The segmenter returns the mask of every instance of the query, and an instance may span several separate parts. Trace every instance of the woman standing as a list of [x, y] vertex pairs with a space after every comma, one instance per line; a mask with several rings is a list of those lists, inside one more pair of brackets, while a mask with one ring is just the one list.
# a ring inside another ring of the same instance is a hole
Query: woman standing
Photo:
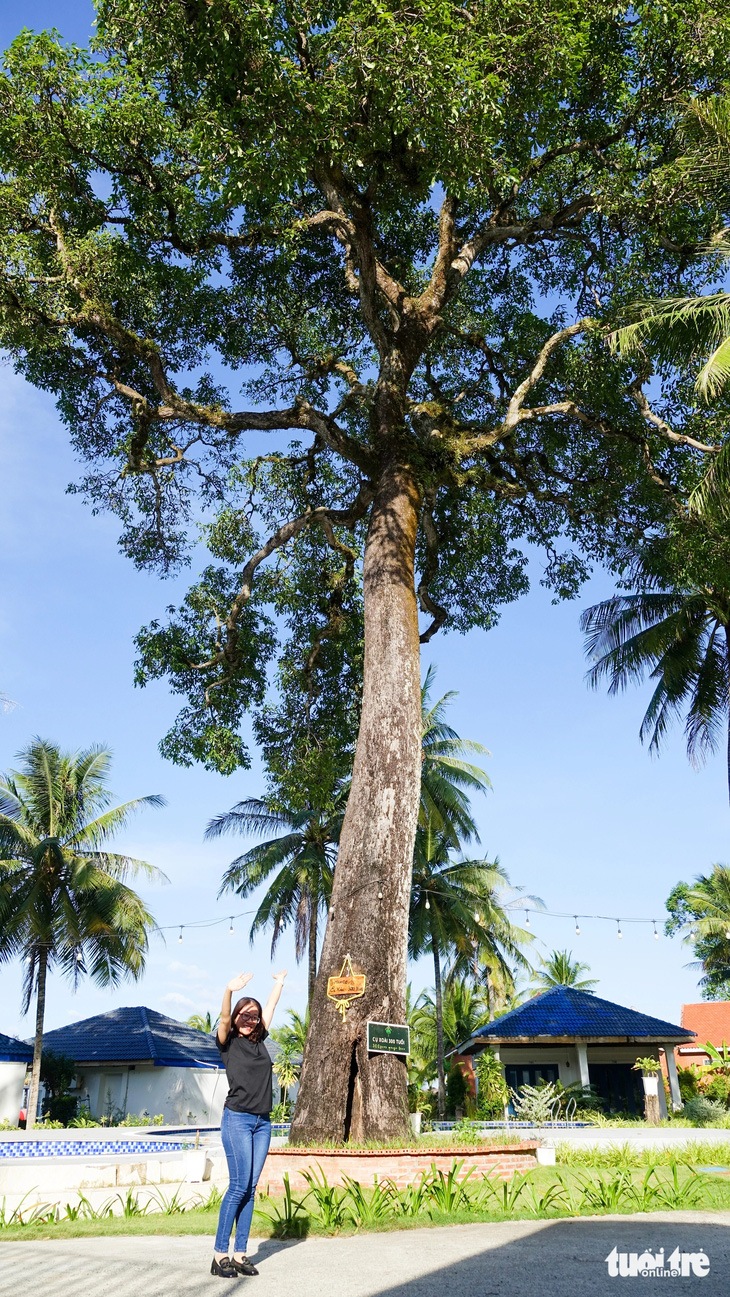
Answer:
[[[274, 987], [263, 1010], [256, 999], [244, 995], [231, 1010], [232, 994], [242, 990], [254, 975], [244, 973], [230, 981], [225, 989], [216, 1037], [216, 1042], [225, 1065], [229, 1088], [222, 1115], [221, 1136], [229, 1171], [229, 1184], [221, 1205], [211, 1274], [229, 1278], [259, 1273], [246, 1256], [256, 1186], [266, 1158], [271, 1138], [272, 1061], [264, 1043], [287, 973], [286, 969], [274, 976]], [[229, 1254], [230, 1235], [235, 1220], [236, 1232], [233, 1252]]]

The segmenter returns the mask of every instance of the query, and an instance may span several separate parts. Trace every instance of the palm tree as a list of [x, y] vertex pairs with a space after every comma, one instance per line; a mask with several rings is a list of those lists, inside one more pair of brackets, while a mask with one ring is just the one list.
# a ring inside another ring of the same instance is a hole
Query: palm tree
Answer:
[[[648, 344], [661, 361], [684, 366], [701, 357], [706, 358], [696, 381], [697, 391], [709, 400], [719, 394], [730, 376], [730, 295], [725, 291], [691, 297], [678, 297], [638, 302], [626, 308], [627, 323], [612, 332], [608, 341], [613, 350], [633, 355]], [[730, 95], [726, 94], [693, 100], [686, 107], [683, 126], [690, 143], [685, 162], [693, 166], [699, 180], [713, 176], [723, 184], [730, 178]], [[725, 229], [700, 250], [700, 255], [726, 259], [730, 254]]]
[[250, 932], [251, 943], [259, 931], [269, 926], [273, 928], [271, 948], [273, 954], [281, 934], [292, 921], [295, 926], [295, 954], [298, 962], [308, 949], [308, 998], [311, 1003], [316, 978], [318, 917], [329, 901], [337, 846], [344, 812], [344, 795], [341, 791], [332, 807], [326, 812], [311, 808], [300, 811], [273, 805], [262, 799], [246, 799], [210, 822], [205, 835], [209, 839], [231, 831], [257, 835], [279, 829], [287, 830], [281, 835], [261, 843], [233, 861], [224, 874], [219, 895], [230, 892], [246, 897], [277, 871], [255, 915]]
[[609, 678], [609, 693], [614, 694], [632, 681], [640, 681], [648, 671], [657, 684], [639, 730], [642, 741], [650, 734], [650, 748], [658, 752], [671, 720], [684, 710], [687, 753], [691, 763], [697, 764], [718, 747], [722, 725], [726, 732], [728, 789], [730, 797], [730, 729], [728, 725], [730, 680], [730, 590], [709, 586], [686, 589], [647, 589], [635, 594], [615, 596], [584, 611], [580, 627], [586, 634], [586, 654], [595, 661], [588, 674], [588, 682], [595, 688], [603, 678]]
[[209, 1010], [202, 1014], [200, 1013], [191, 1015], [186, 1021], [187, 1025], [198, 1031], [207, 1035], [211, 1034], [216, 1030], [219, 1018], [219, 1016], [213, 1017]]
[[[446, 976], [443, 994], [443, 1033], [445, 1046], [453, 1049], [471, 1037], [485, 1021], [488, 1015], [488, 1005], [484, 990], [469, 979]], [[437, 1055], [437, 1011], [435, 997], [425, 990], [417, 1001], [415, 1016], [422, 1045], [432, 1059]]]
[[303, 1054], [310, 1023], [310, 1011], [308, 1005], [303, 1016], [294, 1009], [287, 1010], [289, 1023], [280, 1028], [272, 1029], [271, 1033], [272, 1039], [291, 1052], [297, 1054]]
[[715, 863], [709, 875], [698, 875], [693, 884], [680, 883], [673, 888], [667, 901], [667, 909], [671, 916], [666, 926], [667, 935], [682, 932], [685, 942], [692, 944], [700, 962], [688, 967], [701, 968], [703, 975], [700, 982], [704, 995], [712, 999], [726, 999], [730, 982], [730, 867]]
[[[494, 917], [491, 909], [496, 890], [507, 882], [506, 873], [499, 864], [481, 860], [452, 861], [453, 834], [450, 830], [440, 831], [430, 821], [417, 828], [409, 921], [409, 953], [414, 959], [429, 951], [433, 959], [434, 971], [436, 1027], [436, 1050], [439, 1114], [445, 1113], [444, 1038], [442, 956], [452, 955], [472, 960], [474, 948], [489, 947], [494, 941], [488, 925]], [[505, 917], [503, 933], [507, 940], [509, 924]]]
[[149, 879], [166, 880], [159, 870], [141, 861], [107, 851], [104, 843], [125, 826], [131, 814], [144, 806], [164, 806], [164, 798], [150, 795], [107, 810], [112, 797], [105, 786], [112, 754], [97, 745], [78, 753], [65, 753], [52, 743], [37, 738], [19, 755], [22, 767], [0, 777], [0, 961], [20, 957], [25, 963], [24, 1012], [28, 1011], [34, 992], [37, 997], [35, 1038], [27, 1124], [33, 1127], [38, 1101], [47, 975], [55, 965], [76, 984], [86, 974], [99, 984], [116, 986], [123, 977], [139, 978], [144, 968], [152, 917], [139, 896], [125, 884], [126, 878], [140, 874]]
[[477, 742], [462, 739], [444, 720], [446, 705], [458, 695], [453, 691], [446, 692], [432, 707], [429, 703], [431, 689], [435, 675], [435, 667], [429, 666], [422, 688], [422, 759], [419, 822], [423, 829], [428, 822], [436, 832], [449, 834], [453, 846], [478, 838], [470, 807], [469, 792], [483, 792], [492, 787], [484, 770], [463, 760], [466, 754], [489, 755], [488, 750]]
[[535, 971], [533, 983], [541, 992], [559, 986], [567, 986], [590, 993], [597, 983], [597, 979], [583, 978], [582, 974], [590, 972], [589, 965], [573, 960], [571, 951], [561, 951], [555, 950], [545, 959], [540, 959], [541, 968]]

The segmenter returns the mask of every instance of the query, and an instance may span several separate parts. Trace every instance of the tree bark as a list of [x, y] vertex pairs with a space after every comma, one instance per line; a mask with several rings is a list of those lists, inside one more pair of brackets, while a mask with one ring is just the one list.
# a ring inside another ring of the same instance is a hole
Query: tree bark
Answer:
[[47, 966], [47, 953], [46, 948], [42, 947], [39, 959], [37, 979], [37, 999], [34, 1050], [31, 1074], [31, 1080], [27, 1107], [26, 1130], [30, 1130], [35, 1124], [39, 1093], [45, 1005]]
[[[364, 674], [362, 711], [350, 793], [342, 830], [328, 919], [312, 1005], [312, 1024], [305, 1048], [300, 1086], [290, 1137], [292, 1143], [400, 1138], [408, 1132], [407, 1071], [404, 1057], [367, 1053], [366, 1020], [405, 1022], [408, 920], [413, 851], [420, 791], [421, 738], [419, 629], [414, 581], [414, 560], [420, 498], [414, 475], [407, 463], [395, 453], [384, 459], [370, 519], [364, 554]], [[356, 973], [366, 974], [365, 995], [353, 1001], [343, 1018], [327, 994], [327, 978], [338, 975], [348, 954]]]
[[311, 1009], [316, 981], [317, 963], [317, 935], [319, 900], [318, 895], [310, 895], [310, 904], [308, 959], [308, 1003]]
[[443, 1013], [443, 1001], [440, 956], [436, 936], [432, 933], [432, 950], [434, 965], [437, 1046], [437, 1072], [438, 1104], [439, 1118], [444, 1119], [446, 1112], [446, 1100], [444, 1054]]

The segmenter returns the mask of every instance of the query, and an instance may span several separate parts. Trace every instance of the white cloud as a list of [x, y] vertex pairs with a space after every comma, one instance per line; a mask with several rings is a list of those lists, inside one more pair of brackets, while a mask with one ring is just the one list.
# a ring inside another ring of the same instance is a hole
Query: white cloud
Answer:
[[178, 961], [174, 961], [167, 965], [169, 971], [190, 980], [201, 981], [211, 981], [211, 976], [209, 971], [194, 964], [186, 964]]
[[173, 1006], [195, 1010], [198, 1006], [189, 998], [176, 992], [171, 992], [160, 997], [160, 1002]]

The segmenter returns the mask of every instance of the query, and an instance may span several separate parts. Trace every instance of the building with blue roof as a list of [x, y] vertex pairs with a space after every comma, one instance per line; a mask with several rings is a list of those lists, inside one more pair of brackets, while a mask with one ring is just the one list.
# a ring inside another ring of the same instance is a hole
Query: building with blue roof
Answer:
[[[483, 1024], [455, 1053], [469, 1058], [489, 1047], [501, 1062], [507, 1084], [514, 1090], [543, 1081], [559, 1081], [564, 1085], [591, 1085], [611, 1110], [640, 1111], [643, 1106], [640, 1075], [632, 1070], [637, 1057], [655, 1057], [660, 1063], [662, 1050], [665, 1056], [673, 1108], [681, 1107], [674, 1048], [691, 1042], [696, 1034], [682, 1027], [567, 986], [558, 986], [538, 995], [503, 1016]], [[664, 1102], [663, 1089], [659, 1089], [660, 1107]]]
[[0, 1121], [8, 1121], [17, 1126], [22, 1105], [26, 1071], [32, 1061], [33, 1053], [32, 1048], [24, 1042], [0, 1033]]
[[74, 1092], [97, 1118], [110, 1113], [163, 1115], [166, 1124], [218, 1124], [227, 1090], [225, 1073], [214, 1038], [149, 1008], [138, 1006], [120, 1008], [44, 1033], [44, 1047], [73, 1058], [79, 1067]]

